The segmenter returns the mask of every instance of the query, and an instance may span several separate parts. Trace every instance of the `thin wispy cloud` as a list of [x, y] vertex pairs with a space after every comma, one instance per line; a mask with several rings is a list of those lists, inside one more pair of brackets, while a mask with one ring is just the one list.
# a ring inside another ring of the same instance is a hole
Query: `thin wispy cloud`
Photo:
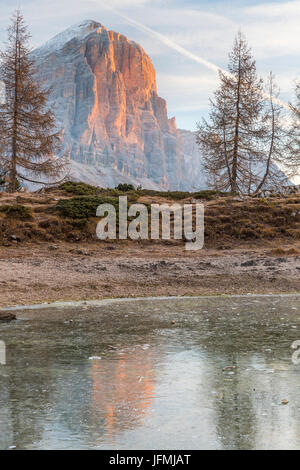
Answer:
[[[159, 41], [177, 52], [181, 55], [217, 73], [221, 72], [227, 75], [233, 79], [236, 77], [214, 63], [205, 59], [202, 57], [193, 53], [187, 49], [182, 47], [167, 36], [162, 34], [142, 23], [138, 21], [133, 18], [121, 13], [117, 10], [107, 6], [103, 2], [103, 7], [107, 9], [117, 15], [121, 17], [141, 30], [146, 32]], [[275, 102], [280, 106], [288, 110], [290, 106], [279, 98], [273, 97], [273, 102]], [[263, 92], [259, 92], [264, 98], [268, 99], [269, 95]]]
[[[227, 9], [228, 2], [209, 0], [110, 0], [109, 5], [123, 14], [123, 18], [104, 8], [102, 1], [92, 0], [54, 0], [50, 2], [41, 2], [37, 0], [21, 0], [21, 6], [33, 35], [33, 45], [37, 46], [74, 23], [82, 20], [93, 19], [100, 22], [109, 29], [118, 31], [139, 43], [151, 57], [157, 72], [158, 89], [161, 96], [167, 100], [169, 116], [175, 115], [179, 126], [185, 128], [194, 128], [197, 120], [207, 113], [209, 101], [216, 87], [215, 70], [193, 60], [191, 56], [196, 56], [219, 67], [226, 68], [229, 52], [235, 35], [240, 27], [245, 32], [257, 60], [258, 74], [265, 76], [272, 70], [275, 74], [282, 92], [282, 98], [286, 101], [291, 100], [294, 81], [299, 74], [300, 52], [300, 37], [299, 33], [300, 15], [300, 1], [272, 1], [233, 0]], [[190, 53], [191, 57], [181, 55], [167, 44], [128, 21], [125, 17], [129, 17], [162, 35], [167, 36], [169, 40]], [[4, 39], [9, 16], [16, 5], [5, 0], [0, 0], [1, 11], [0, 26], [0, 40]]]
[[159, 41], [172, 49], [176, 51], [180, 54], [200, 64], [217, 73], [222, 70], [219, 66], [197, 55], [181, 46], [165, 35], [160, 33], [137, 20], [122, 13], [115, 9], [111, 8], [107, 6], [102, 2], [103, 8], [107, 9], [113, 13], [120, 16], [127, 21], [135, 26], [139, 29], [145, 32], [155, 38]]
[[288, 18], [292, 15], [298, 14], [300, 15], [300, 0], [295, 0], [293, 1], [289, 1], [285, 2], [285, 1], [278, 3], [275, 2], [267, 3], [262, 2], [261, 4], [249, 6], [244, 9], [244, 12], [249, 15], [263, 15], [266, 19], [266, 17], [270, 18], [274, 18], [276, 17], [281, 18], [285, 17]]

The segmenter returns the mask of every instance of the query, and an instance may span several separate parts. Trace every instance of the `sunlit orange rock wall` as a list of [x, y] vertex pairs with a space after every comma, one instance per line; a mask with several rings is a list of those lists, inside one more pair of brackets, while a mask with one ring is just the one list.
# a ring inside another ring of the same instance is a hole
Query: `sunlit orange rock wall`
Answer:
[[155, 71], [150, 59], [140, 46], [117, 33], [109, 31], [98, 23], [91, 22], [84, 27], [90, 29], [84, 37], [75, 37], [57, 50], [53, 47], [36, 51], [38, 74], [45, 83], [53, 86], [51, 101], [55, 106], [59, 125], [63, 128], [64, 149], [72, 160], [93, 165], [98, 163], [115, 170], [124, 175], [129, 175], [135, 178], [148, 178], [166, 189], [184, 189], [184, 165], [181, 147], [181, 140], [177, 131], [175, 119], [168, 120], [166, 102], [157, 93]]

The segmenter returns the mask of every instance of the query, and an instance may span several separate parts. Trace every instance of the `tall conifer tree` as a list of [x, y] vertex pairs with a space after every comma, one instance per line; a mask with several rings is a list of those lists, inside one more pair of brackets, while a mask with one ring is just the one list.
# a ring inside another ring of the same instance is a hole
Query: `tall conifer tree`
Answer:
[[265, 89], [262, 79], [257, 78], [256, 64], [244, 35], [240, 31], [235, 39], [234, 45], [229, 57], [228, 73], [220, 73], [220, 85], [215, 94], [215, 99], [210, 101], [211, 107], [209, 118], [198, 125], [197, 139], [204, 161], [204, 166], [209, 177], [210, 185], [217, 189], [230, 191], [236, 193], [254, 194], [267, 187], [274, 187], [279, 188], [287, 179], [284, 173], [279, 169], [284, 167], [288, 170], [289, 176], [295, 171], [296, 166], [287, 153], [287, 136], [284, 127], [284, 117], [278, 100], [279, 92], [271, 72]]
[[30, 37], [22, 15], [18, 9], [14, 14], [8, 32], [8, 38], [5, 49], [1, 54], [0, 77], [4, 85], [4, 93], [0, 106], [0, 168], [5, 177], [8, 191], [15, 192], [21, 181], [41, 182], [41, 178], [51, 179], [60, 177], [65, 164], [63, 158], [55, 158], [59, 151], [60, 143], [59, 134], [56, 129], [55, 118], [52, 110], [47, 107], [47, 102], [50, 91], [49, 89], [43, 89], [42, 85], [35, 80], [35, 66], [30, 56], [31, 51], [28, 44]]

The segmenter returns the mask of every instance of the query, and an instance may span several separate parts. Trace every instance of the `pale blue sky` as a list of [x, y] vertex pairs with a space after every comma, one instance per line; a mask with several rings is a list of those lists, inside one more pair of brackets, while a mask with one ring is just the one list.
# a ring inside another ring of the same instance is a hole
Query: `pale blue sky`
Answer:
[[[275, 74], [282, 92], [282, 99], [290, 100], [294, 80], [300, 77], [300, 0], [285, 1], [233, 0], [110, 0], [109, 5], [128, 17], [166, 36], [183, 48], [221, 67], [226, 67], [228, 53], [231, 47], [234, 36], [240, 27], [245, 33], [256, 57], [259, 75], [266, 76], [271, 69]], [[20, 4], [33, 35], [32, 44], [37, 46], [74, 23], [87, 19], [92, 19], [98, 21], [108, 28], [122, 33], [141, 44], [152, 60], [157, 72], [158, 93], [167, 100], [169, 117], [176, 116], [178, 127], [194, 130], [196, 121], [208, 113], [208, 101], [217, 85], [217, 74], [213, 71], [172, 49], [113, 11], [108, 11], [101, 0], [21, 0]], [[0, 0], [1, 11], [0, 24], [0, 41], [4, 40], [7, 23], [13, 9], [18, 5], [18, 1]]]

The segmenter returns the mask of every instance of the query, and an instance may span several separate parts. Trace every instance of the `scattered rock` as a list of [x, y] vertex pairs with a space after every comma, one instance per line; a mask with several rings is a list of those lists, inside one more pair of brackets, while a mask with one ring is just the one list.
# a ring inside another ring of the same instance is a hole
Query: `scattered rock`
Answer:
[[85, 256], [91, 256], [91, 253], [88, 251], [80, 249], [78, 249], [77, 251], [76, 249], [76, 254], [82, 255]]
[[100, 265], [95, 265], [95, 270], [100, 271], [107, 271], [107, 267]]
[[258, 264], [257, 261], [253, 260], [250, 260], [246, 261], [242, 263], [241, 264], [242, 267], [246, 267], [255, 266]]
[[16, 320], [17, 319], [15, 314], [8, 312], [0, 312], [0, 323], [1, 321], [4, 322], [8, 322], [14, 320]]
[[17, 242], [21, 242], [21, 239], [17, 236], [13, 234], [13, 235], [10, 236], [10, 240], [13, 241]]
[[198, 266], [201, 268], [210, 267], [212, 267], [213, 266], [211, 262], [200, 262]]
[[270, 260], [267, 260], [264, 264], [264, 266], [273, 266], [274, 265], [274, 261]]
[[57, 250], [58, 248], [58, 246], [56, 245], [51, 245], [47, 248], [52, 251], [53, 250]]

